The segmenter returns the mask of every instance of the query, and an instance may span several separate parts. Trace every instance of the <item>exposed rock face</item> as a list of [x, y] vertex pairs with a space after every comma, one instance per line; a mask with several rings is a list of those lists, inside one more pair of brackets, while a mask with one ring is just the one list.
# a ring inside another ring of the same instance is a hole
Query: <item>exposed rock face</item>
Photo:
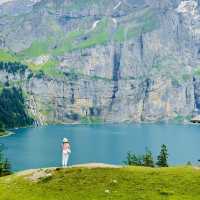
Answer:
[[[13, 51], [19, 57], [21, 62], [30, 63], [38, 66], [47, 64], [51, 61], [56, 62], [56, 70], [63, 76], [52, 76], [52, 70], [50, 75], [34, 76], [28, 78], [29, 70], [24, 77], [3, 71], [0, 72], [1, 82], [20, 80], [22, 89], [27, 92], [27, 104], [30, 111], [40, 123], [80, 121], [87, 118], [109, 122], [138, 121], [148, 121], [169, 120], [180, 116], [187, 117], [198, 113], [200, 109], [200, 64], [200, 18], [199, 1], [164, 0], [160, 1], [154, 0], [106, 0], [100, 4], [96, 1], [86, 1], [82, 2], [74, 0], [49, 0], [35, 1], [22, 0], [0, 5], [0, 48]], [[12, 12], [15, 7], [16, 13]]]

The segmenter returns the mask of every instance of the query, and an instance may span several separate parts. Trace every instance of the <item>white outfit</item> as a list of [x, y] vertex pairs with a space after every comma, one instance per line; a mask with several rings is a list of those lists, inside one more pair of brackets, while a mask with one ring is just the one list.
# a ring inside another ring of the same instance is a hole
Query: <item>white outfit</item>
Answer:
[[71, 150], [69, 149], [65, 150], [63, 150], [62, 155], [62, 166], [67, 166], [69, 157], [69, 155], [71, 152]]

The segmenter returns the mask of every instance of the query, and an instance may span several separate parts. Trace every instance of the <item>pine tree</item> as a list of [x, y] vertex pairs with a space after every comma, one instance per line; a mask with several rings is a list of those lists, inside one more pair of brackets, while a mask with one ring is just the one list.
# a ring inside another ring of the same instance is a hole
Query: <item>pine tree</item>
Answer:
[[0, 132], [6, 131], [5, 130], [5, 129], [4, 125], [0, 120]]
[[8, 160], [9, 159], [5, 159], [3, 153], [2, 149], [0, 149], [0, 177], [3, 176], [11, 174], [11, 166]]
[[143, 164], [143, 157], [142, 156], [138, 156], [134, 154], [133, 154], [130, 152], [128, 152], [127, 155], [127, 159], [124, 163], [127, 165], [138, 166], [142, 166]]
[[156, 164], [160, 167], [168, 167], [168, 162], [167, 164], [168, 156], [168, 151], [166, 145], [163, 144], [161, 147], [161, 149], [160, 153], [157, 158], [157, 163]]
[[5, 161], [3, 163], [3, 175], [7, 175], [11, 174], [11, 165], [9, 161], [7, 160], [9, 159], [5, 159]]
[[149, 149], [146, 148], [146, 152], [144, 156], [143, 155], [143, 160], [144, 166], [150, 167], [154, 167], [154, 163], [152, 153]]
[[3, 163], [4, 157], [3, 156], [2, 149], [0, 149], [0, 178], [3, 174], [3, 169], [4, 161]]

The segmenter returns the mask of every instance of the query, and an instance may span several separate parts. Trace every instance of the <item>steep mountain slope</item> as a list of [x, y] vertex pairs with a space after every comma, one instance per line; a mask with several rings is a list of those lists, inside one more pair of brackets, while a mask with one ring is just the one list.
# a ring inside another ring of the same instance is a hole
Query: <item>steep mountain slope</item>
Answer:
[[4, 69], [0, 71], [1, 83], [5, 88], [5, 82], [11, 82], [16, 87], [22, 88], [26, 95], [26, 105], [29, 113], [40, 123], [69, 122], [79, 121], [84, 122], [94, 122], [153, 121], [175, 119], [186, 119], [198, 113], [200, 108], [200, 69], [199, 65], [200, 59], [200, 46], [199, 42], [200, 34], [200, 18], [199, 1], [164, 0], [160, 1], [152, 0], [105, 0], [101, 1], [93, 0], [17, 0], [0, 5], [0, 60], [4, 61], [19, 62], [26, 64], [28, 68], [24, 74], [12, 74]]

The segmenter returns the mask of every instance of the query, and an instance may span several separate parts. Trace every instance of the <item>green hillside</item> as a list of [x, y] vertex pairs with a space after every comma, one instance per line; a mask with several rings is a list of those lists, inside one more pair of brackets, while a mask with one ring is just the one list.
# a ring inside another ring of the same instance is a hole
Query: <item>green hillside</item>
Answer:
[[197, 168], [187, 167], [159, 168], [129, 167], [123, 168], [75, 168], [51, 170], [43, 170], [43, 174], [47, 173], [50, 175], [37, 180], [37, 174], [33, 175], [32, 172], [19, 175], [13, 175], [0, 178], [0, 200], [80, 200], [103, 200], [107, 199], [120, 200], [198, 200], [200, 197], [200, 189], [199, 185], [200, 181], [200, 172]]

